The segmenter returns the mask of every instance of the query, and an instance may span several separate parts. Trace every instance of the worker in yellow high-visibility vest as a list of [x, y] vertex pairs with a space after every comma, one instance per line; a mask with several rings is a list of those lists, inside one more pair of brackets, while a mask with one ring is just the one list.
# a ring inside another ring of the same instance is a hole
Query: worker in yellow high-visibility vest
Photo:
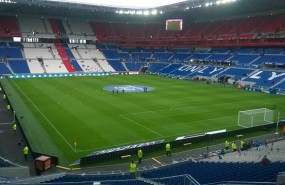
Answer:
[[167, 143], [166, 146], [166, 156], [171, 156], [170, 147], [170, 143]]
[[17, 126], [15, 122], [12, 127], [14, 135], [15, 133], [16, 135]]
[[233, 142], [232, 145], [232, 149], [233, 151], [237, 151], [237, 147], [235, 142]]
[[244, 141], [242, 139], [240, 142], [240, 150], [243, 151], [244, 145]]
[[139, 149], [138, 152], [137, 156], [138, 155], [139, 162], [137, 163], [141, 163], [141, 162], [143, 155], [143, 153], [141, 149]]
[[228, 150], [229, 146], [230, 143], [227, 141], [225, 141], [225, 149]]
[[135, 177], [136, 169], [136, 165], [133, 160], [130, 165], [130, 170], [129, 171], [131, 176], [134, 177]]
[[28, 159], [28, 155], [29, 149], [27, 145], [26, 145], [23, 150], [25, 160], [27, 161]]

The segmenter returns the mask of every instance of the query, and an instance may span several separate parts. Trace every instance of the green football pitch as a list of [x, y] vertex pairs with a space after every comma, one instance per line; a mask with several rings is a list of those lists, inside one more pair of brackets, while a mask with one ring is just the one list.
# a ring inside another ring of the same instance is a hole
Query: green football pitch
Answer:
[[[281, 106], [285, 104], [285, 98], [282, 96], [246, 91], [227, 86], [225, 87], [219, 84], [207, 84], [203, 82], [186, 81], [159, 77], [150, 75], [89, 77], [42, 78], [32, 79], [3, 79], [2, 82], [27, 138], [34, 151], [60, 157], [60, 164], [69, 164], [80, 158], [98, 150], [162, 139], [169, 141], [179, 136], [194, 134], [222, 129], [232, 130], [239, 129], [237, 125], [238, 111], [252, 109], [267, 108], [271, 109], [275, 105]], [[153, 91], [148, 92], [128, 93], [106, 91], [102, 88], [112, 85], [138, 85], [155, 87]], [[74, 149], [74, 140], [78, 145]], [[284, 118], [282, 111], [280, 116]]]

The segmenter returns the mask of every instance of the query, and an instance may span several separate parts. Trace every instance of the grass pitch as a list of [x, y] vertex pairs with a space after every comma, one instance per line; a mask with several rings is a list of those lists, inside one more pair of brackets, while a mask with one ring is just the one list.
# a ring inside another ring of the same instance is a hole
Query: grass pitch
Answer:
[[[4, 79], [3, 84], [13, 107], [16, 112], [25, 133], [33, 150], [38, 152], [60, 157], [60, 164], [69, 164], [82, 157], [94, 151], [160, 139], [172, 140], [179, 136], [223, 129], [233, 130], [238, 129], [237, 122], [238, 111], [243, 110], [262, 108], [271, 108], [275, 105], [285, 105], [285, 97], [281, 96], [245, 91], [218, 84], [212, 84], [208, 85], [202, 82], [185, 81], [144, 75], [136, 76], [119, 76], [85, 77], [48, 78], [26, 79]], [[142, 85], [155, 87], [155, 91], [147, 92], [118, 94], [103, 90], [104, 87], [111, 85]], [[75, 150], [74, 146], [74, 140], [78, 144]], [[280, 116], [284, 118], [282, 111]]]

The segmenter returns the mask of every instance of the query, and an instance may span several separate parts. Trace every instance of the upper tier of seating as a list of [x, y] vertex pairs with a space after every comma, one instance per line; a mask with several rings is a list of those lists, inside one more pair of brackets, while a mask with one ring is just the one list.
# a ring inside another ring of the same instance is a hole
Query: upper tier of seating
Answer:
[[217, 21], [204, 22], [200, 23], [185, 23], [184, 30], [176, 32], [172, 31], [165, 31], [165, 25], [157, 23], [155, 24], [131, 23], [111, 23], [82, 20], [54, 18], [49, 18], [25, 15], [21, 15], [17, 17], [13, 16], [0, 16], [0, 36], [4, 37], [11, 36], [19, 36], [23, 33], [28, 33], [31, 35], [35, 34], [52, 33], [56, 36], [60, 36], [59, 34], [77, 35], [96, 35], [99, 40], [110, 40], [134, 38], [144, 41], [150, 39], [162, 38], [166, 39], [182, 40], [186, 38], [192, 40], [207, 39], [205, 40], [218, 39], [235, 39], [254, 38], [266, 33], [271, 33], [273, 34], [285, 31], [285, 25], [284, 21], [285, 14], [277, 14], [279, 15], [250, 17]]
[[21, 36], [21, 32], [17, 23], [17, 18], [14, 16], [0, 16], [0, 37], [4, 37], [15, 36], [13, 37]]

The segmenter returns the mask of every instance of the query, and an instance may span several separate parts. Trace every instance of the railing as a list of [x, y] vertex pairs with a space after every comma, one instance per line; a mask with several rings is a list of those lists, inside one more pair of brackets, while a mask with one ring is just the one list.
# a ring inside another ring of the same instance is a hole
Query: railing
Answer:
[[245, 185], [276, 185], [276, 182], [256, 182], [240, 181], [221, 181], [223, 182], [218, 182], [206, 184], [209, 185], [216, 185], [223, 184], [223, 185], [227, 184], [236, 185], [234, 184], [238, 185], [242, 185], [240, 184]]
[[159, 183], [166, 184], [178, 184], [183, 185], [181, 184], [186, 185], [199, 185], [201, 184], [197, 182], [192, 176], [188, 174], [183, 174], [185, 175], [169, 176], [171, 177], [155, 178], [149, 180]]

